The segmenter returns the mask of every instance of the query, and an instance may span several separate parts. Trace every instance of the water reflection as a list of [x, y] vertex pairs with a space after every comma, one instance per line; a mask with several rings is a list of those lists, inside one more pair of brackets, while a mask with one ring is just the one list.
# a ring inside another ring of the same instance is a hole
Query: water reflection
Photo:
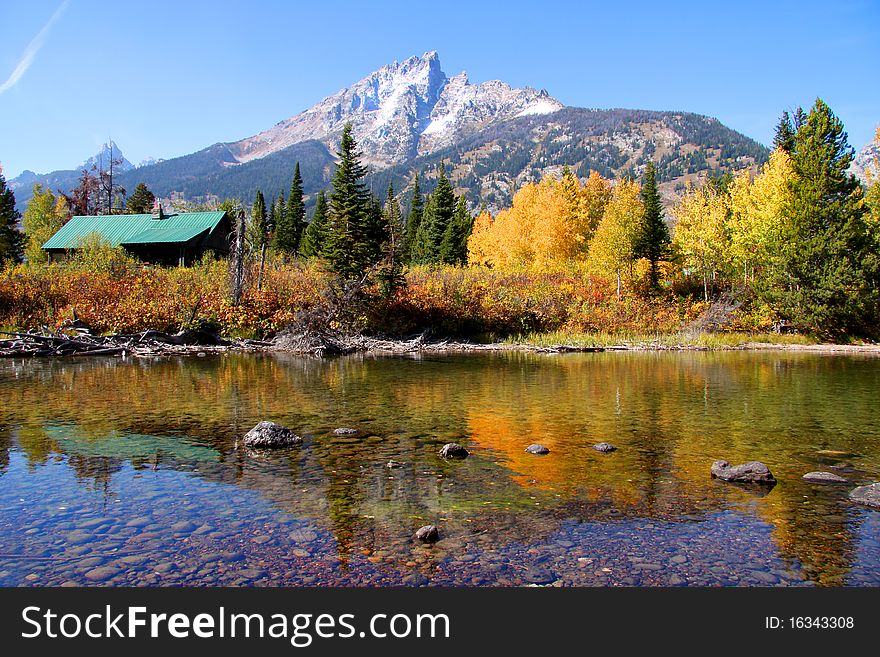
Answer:
[[[845, 495], [852, 486], [825, 487], [801, 481], [806, 471], [834, 468], [856, 486], [880, 477], [880, 429], [875, 424], [880, 361], [852, 356], [729, 353], [546, 355], [514, 354], [413, 359], [354, 357], [329, 360], [290, 357], [228, 356], [187, 360], [0, 362], [0, 552], [12, 554], [39, 538], [47, 555], [91, 545], [80, 556], [90, 565], [101, 549], [102, 563], [83, 573], [61, 563], [29, 574], [26, 562], [0, 562], [1, 584], [79, 582], [131, 583], [126, 577], [152, 572], [142, 583], [525, 584], [761, 584], [880, 585], [876, 512], [849, 504]], [[262, 418], [288, 425], [306, 437], [303, 447], [259, 456], [233, 449], [234, 440]], [[781, 483], [764, 495], [709, 479], [708, 468], [714, 459], [765, 461]], [[413, 529], [429, 522], [440, 524], [445, 538], [432, 549], [411, 542]], [[442, 461], [436, 451], [450, 439], [465, 444], [473, 455], [465, 461]], [[198, 561], [206, 554], [237, 554], [253, 539], [253, 551], [208, 570]], [[21, 506], [39, 490], [53, 499], [51, 513]], [[188, 566], [155, 580], [156, 569], [171, 557]], [[358, 438], [332, 436], [335, 426], [356, 426], [364, 431]], [[536, 441], [551, 448], [548, 456], [530, 455], [523, 448]], [[97, 496], [77, 513], [68, 501], [80, 494]], [[619, 447], [604, 455], [590, 447], [603, 440]], [[844, 457], [819, 453], [829, 449], [850, 454]]]

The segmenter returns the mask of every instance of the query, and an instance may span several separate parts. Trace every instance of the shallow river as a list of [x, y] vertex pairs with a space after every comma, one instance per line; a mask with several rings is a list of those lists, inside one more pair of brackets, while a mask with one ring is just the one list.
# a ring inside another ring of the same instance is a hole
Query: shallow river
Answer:
[[[734, 352], [692, 353], [505, 354], [410, 358], [349, 357], [329, 360], [243, 355], [167, 360], [0, 361], [0, 585], [401, 585], [880, 586], [880, 512], [853, 504], [846, 497], [854, 486], [880, 480], [880, 359], [872, 357]], [[234, 449], [235, 440], [263, 418], [282, 423], [305, 437], [300, 447], [261, 453]], [[716, 459], [766, 462], [779, 482], [773, 489], [736, 486], [710, 478], [710, 464]], [[800, 477], [814, 470], [832, 471], [849, 479], [845, 485], [809, 484]], [[472, 453], [466, 460], [444, 461], [437, 451], [449, 441], [461, 442]], [[412, 541], [414, 530], [428, 523], [439, 526], [442, 540], [431, 546]], [[523, 451], [536, 441], [551, 449], [544, 457]], [[357, 427], [359, 436], [336, 437], [335, 427]], [[591, 449], [602, 440], [618, 450], [606, 455]]]

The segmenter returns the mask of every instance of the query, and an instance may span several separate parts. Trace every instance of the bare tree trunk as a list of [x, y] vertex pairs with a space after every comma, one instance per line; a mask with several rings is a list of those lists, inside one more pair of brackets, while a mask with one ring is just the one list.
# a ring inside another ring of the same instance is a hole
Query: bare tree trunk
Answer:
[[239, 207], [237, 210], [237, 217], [234, 246], [232, 256], [232, 304], [237, 307], [241, 301], [244, 279], [244, 244], [245, 222], [245, 214], [243, 209]]
[[620, 300], [621, 290], [621, 280], [620, 269], [618, 269], [617, 272], [617, 289], [616, 294], [618, 302]]

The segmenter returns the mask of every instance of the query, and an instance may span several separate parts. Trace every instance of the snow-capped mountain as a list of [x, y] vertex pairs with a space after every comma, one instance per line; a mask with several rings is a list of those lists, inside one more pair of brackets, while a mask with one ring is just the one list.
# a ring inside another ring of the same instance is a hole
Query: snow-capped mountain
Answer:
[[345, 123], [352, 122], [354, 135], [369, 163], [378, 166], [388, 166], [447, 146], [491, 124], [519, 116], [553, 113], [564, 106], [546, 92], [528, 88], [516, 89], [501, 81], [489, 81], [472, 85], [464, 72], [450, 78], [442, 71], [438, 55], [434, 51], [385, 66], [350, 87], [324, 99], [311, 108], [279, 123], [258, 135], [230, 144], [229, 148], [240, 163], [264, 157], [294, 144], [308, 140], [318, 140], [333, 148]]
[[121, 160], [121, 162], [114, 163], [114, 171], [126, 171], [134, 168], [134, 165], [126, 159], [117, 145], [111, 139], [107, 143], [103, 144], [98, 152], [80, 165], [79, 170], [108, 170], [112, 160]]

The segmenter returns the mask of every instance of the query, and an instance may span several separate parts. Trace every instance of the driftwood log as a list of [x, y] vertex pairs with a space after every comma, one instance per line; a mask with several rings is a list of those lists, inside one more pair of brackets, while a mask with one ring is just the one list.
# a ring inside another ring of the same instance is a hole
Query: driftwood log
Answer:
[[0, 332], [0, 358], [79, 356], [124, 356], [143, 357], [180, 354], [213, 353], [231, 350], [240, 351], [262, 351], [269, 347], [270, 343], [254, 340], [225, 340], [206, 331], [198, 330], [183, 331], [175, 335], [153, 330], [130, 334], [118, 334], [103, 336], [94, 336], [80, 329], [74, 337], [61, 331], [55, 332], [44, 329], [40, 331], [14, 332]]

